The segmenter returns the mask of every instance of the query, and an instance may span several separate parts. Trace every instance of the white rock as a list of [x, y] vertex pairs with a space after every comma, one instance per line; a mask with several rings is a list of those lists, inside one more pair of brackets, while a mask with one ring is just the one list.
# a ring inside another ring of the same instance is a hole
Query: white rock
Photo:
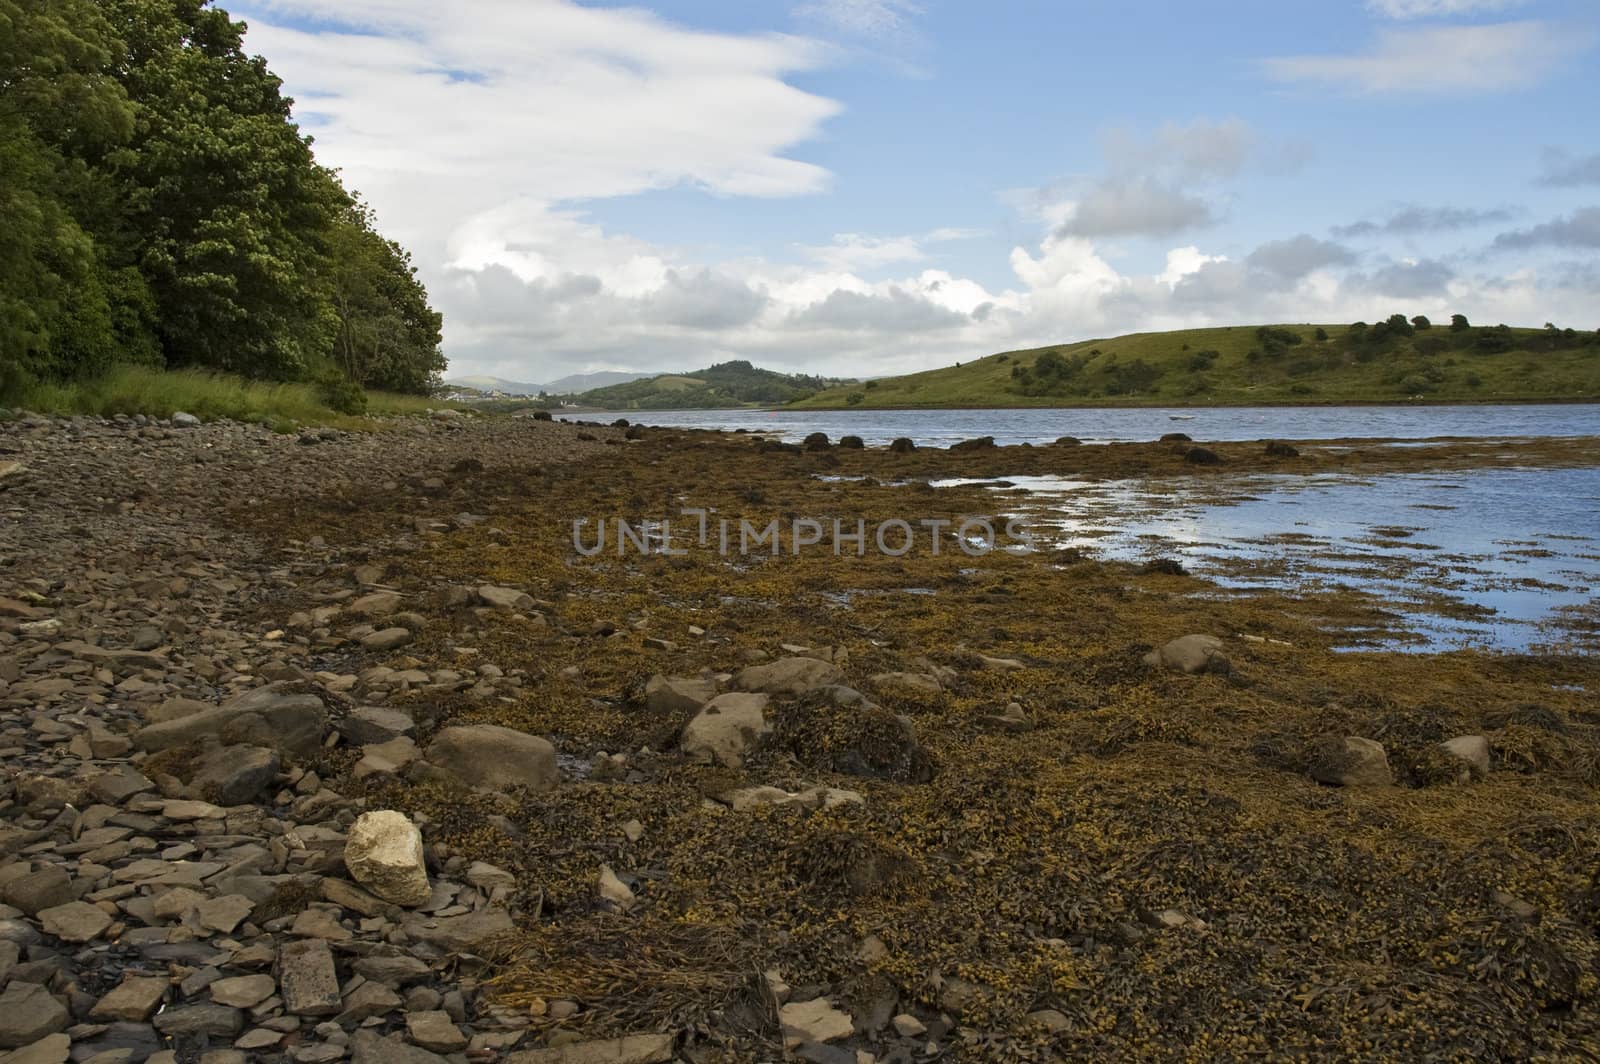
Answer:
[[820, 997], [805, 1002], [786, 1004], [780, 1009], [779, 1016], [786, 1048], [792, 1049], [810, 1043], [825, 1042], [846, 1038], [854, 1033], [853, 1019], [849, 1014], [836, 1008], [830, 998]]
[[391, 809], [365, 813], [355, 821], [350, 830], [344, 853], [345, 864], [356, 881], [380, 898], [402, 906], [424, 905], [432, 896], [427, 874], [420, 831], [404, 814]]

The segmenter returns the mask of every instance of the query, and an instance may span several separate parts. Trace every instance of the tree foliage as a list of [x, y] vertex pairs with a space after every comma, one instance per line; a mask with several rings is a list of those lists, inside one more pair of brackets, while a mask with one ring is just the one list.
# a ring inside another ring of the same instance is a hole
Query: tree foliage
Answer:
[[357, 385], [424, 393], [443, 370], [439, 323], [405, 251], [379, 235], [371, 213], [317, 160], [292, 118], [292, 104], [263, 60], [243, 51], [244, 26], [202, 0], [0, 0], [0, 245], [0, 388], [26, 378], [57, 379], [93, 375], [120, 361], [211, 368], [272, 379], [319, 379], [335, 368]]

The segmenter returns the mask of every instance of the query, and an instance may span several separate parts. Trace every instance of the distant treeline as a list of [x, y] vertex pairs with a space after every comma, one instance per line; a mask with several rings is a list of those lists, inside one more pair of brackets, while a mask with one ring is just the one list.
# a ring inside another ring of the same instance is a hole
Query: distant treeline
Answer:
[[38, 381], [83, 379], [120, 363], [216, 369], [255, 378], [322, 381], [339, 405], [359, 406], [363, 387], [421, 394], [436, 384], [445, 363], [439, 348], [441, 323], [403, 248], [376, 232], [372, 211], [315, 157], [291, 117], [291, 102], [263, 60], [242, 51], [244, 26], [202, 0], [0, 0], [0, 396]]

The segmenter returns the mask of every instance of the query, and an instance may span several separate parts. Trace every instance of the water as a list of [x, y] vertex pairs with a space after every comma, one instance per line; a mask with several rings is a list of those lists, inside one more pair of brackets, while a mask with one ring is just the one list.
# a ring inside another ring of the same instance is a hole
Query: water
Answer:
[[860, 411], [754, 410], [621, 411], [567, 416], [608, 423], [620, 416], [644, 425], [753, 430], [796, 441], [817, 430], [833, 438], [857, 434], [869, 445], [882, 445], [897, 437], [910, 437], [920, 446], [941, 446], [972, 437], [994, 436], [999, 444], [1046, 443], [1070, 435], [1091, 443], [1153, 440], [1168, 432], [1183, 431], [1198, 440], [1218, 441], [1355, 438], [1416, 439], [1435, 437], [1600, 436], [1600, 404], [1551, 404], [1543, 405], [1435, 405], [1314, 407], [989, 409]]
[[1076, 547], [1096, 557], [1134, 561], [1173, 557], [1224, 588], [1298, 591], [1348, 589], [1376, 595], [1400, 617], [1413, 638], [1399, 643], [1383, 635], [1357, 637], [1351, 642], [1422, 650], [1470, 646], [1510, 651], [1558, 648], [1591, 652], [1600, 648], [1600, 469], [1492, 469], [1467, 472], [1313, 476], [1241, 475], [1197, 481], [1154, 479], [1090, 482], [1048, 477], [1012, 477], [996, 490], [1008, 515], [1020, 514], [1059, 547]]

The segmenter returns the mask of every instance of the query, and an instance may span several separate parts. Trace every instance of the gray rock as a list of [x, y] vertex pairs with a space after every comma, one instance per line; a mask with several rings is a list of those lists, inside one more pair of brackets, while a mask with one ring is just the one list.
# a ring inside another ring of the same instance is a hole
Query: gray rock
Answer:
[[767, 695], [758, 693], [729, 693], [717, 697], [708, 702], [683, 730], [680, 745], [686, 755], [703, 762], [714, 762], [730, 768], [742, 767], [744, 757], [762, 737], [772, 731], [765, 714], [770, 700]]
[[496, 609], [515, 610], [523, 610], [535, 608], [536, 603], [532, 596], [513, 588], [484, 585], [477, 588], [477, 598], [485, 605]]
[[428, 762], [458, 781], [471, 787], [499, 791], [516, 786], [525, 786], [538, 791], [554, 789], [560, 779], [554, 747], [545, 739], [499, 726], [479, 724], [450, 727], [440, 731], [425, 751]]
[[219, 979], [208, 987], [213, 1003], [238, 1008], [253, 1008], [277, 992], [276, 982], [271, 975], [258, 974]]
[[130, 637], [130, 648], [136, 651], [152, 651], [161, 645], [163, 638], [161, 630], [153, 625], [143, 625], [134, 629]]
[[357, 1030], [351, 1037], [352, 1064], [445, 1064], [445, 1058], [423, 1049], [408, 1045], [396, 1039], [385, 1038], [367, 1030]]
[[480, 943], [513, 930], [514, 924], [509, 915], [502, 909], [486, 909], [482, 911], [447, 917], [429, 917], [424, 914], [409, 914], [401, 927], [411, 939], [455, 952], [465, 952]]
[[178, 411], [173, 414], [171, 418], [172, 425], [177, 428], [195, 428], [200, 427], [202, 423], [200, 419], [194, 415], [182, 411]]
[[1445, 753], [1461, 763], [1461, 772], [1458, 778], [1463, 783], [1487, 777], [1491, 771], [1491, 749], [1486, 737], [1479, 735], [1458, 736], [1442, 743], [1441, 746]]
[[835, 1007], [830, 998], [820, 997], [806, 1002], [785, 1004], [778, 1013], [785, 1046], [791, 1049], [808, 1043], [833, 1041], [851, 1036], [854, 1032], [854, 1022], [849, 1014]]
[[12, 1049], [30, 1045], [51, 1034], [62, 1031], [66, 1028], [69, 1016], [66, 1007], [41, 984], [13, 980], [0, 997], [0, 1048]]
[[409, 630], [399, 627], [391, 627], [374, 632], [361, 638], [360, 642], [362, 647], [367, 650], [381, 652], [397, 649], [410, 643], [413, 637]]
[[278, 979], [286, 1010], [291, 1014], [305, 1016], [335, 1015], [343, 1009], [333, 954], [326, 940], [317, 938], [287, 942], [280, 947], [278, 959]]
[[31, 916], [37, 916], [41, 910], [63, 905], [76, 899], [71, 878], [60, 865], [49, 864], [7, 882], [0, 894], [5, 903]]
[[252, 801], [275, 782], [281, 768], [281, 761], [276, 751], [265, 747], [242, 745], [212, 747], [200, 755], [189, 781], [191, 792], [223, 806], [243, 805]]
[[216, 708], [144, 727], [134, 734], [135, 746], [145, 751], [156, 752], [216, 735], [226, 741], [262, 745], [303, 757], [313, 755], [321, 749], [327, 714], [321, 699], [314, 695], [289, 693], [274, 684], [247, 692]]
[[430, 967], [423, 961], [410, 955], [388, 956], [374, 956], [361, 957], [352, 964], [353, 970], [367, 980], [391, 987], [397, 987], [427, 979], [431, 973]]
[[415, 729], [415, 723], [410, 716], [400, 711], [381, 707], [359, 707], [346, 716], [338, 725], [339, 732], [347, 741], [355, 745], [369, 745], [382, 744], [403, 736], [409, 736]]
[[664, 713], [695, 713], [716, 695], [716, 684], [709, 679], [701, 677], [669, 677], [657, 673], [648, 680], [645, 689], [645, 700], [647, 708], [653, 712]]
[[155, 1027], [165, 1035], [203, 1035], [231, 1040], [243, 1029], [244, 1014], [238, 1009], [212, 1004], [195, 1004], [164, 1010], [156, 1014], [153, 1021]]
[[466, 1048], [468, 1039], [444, 1011], [409, 1012], [405, 1018], [408, 1034], [411, 1041], [425, 1049], [442, 1053], [456, 1052]]

